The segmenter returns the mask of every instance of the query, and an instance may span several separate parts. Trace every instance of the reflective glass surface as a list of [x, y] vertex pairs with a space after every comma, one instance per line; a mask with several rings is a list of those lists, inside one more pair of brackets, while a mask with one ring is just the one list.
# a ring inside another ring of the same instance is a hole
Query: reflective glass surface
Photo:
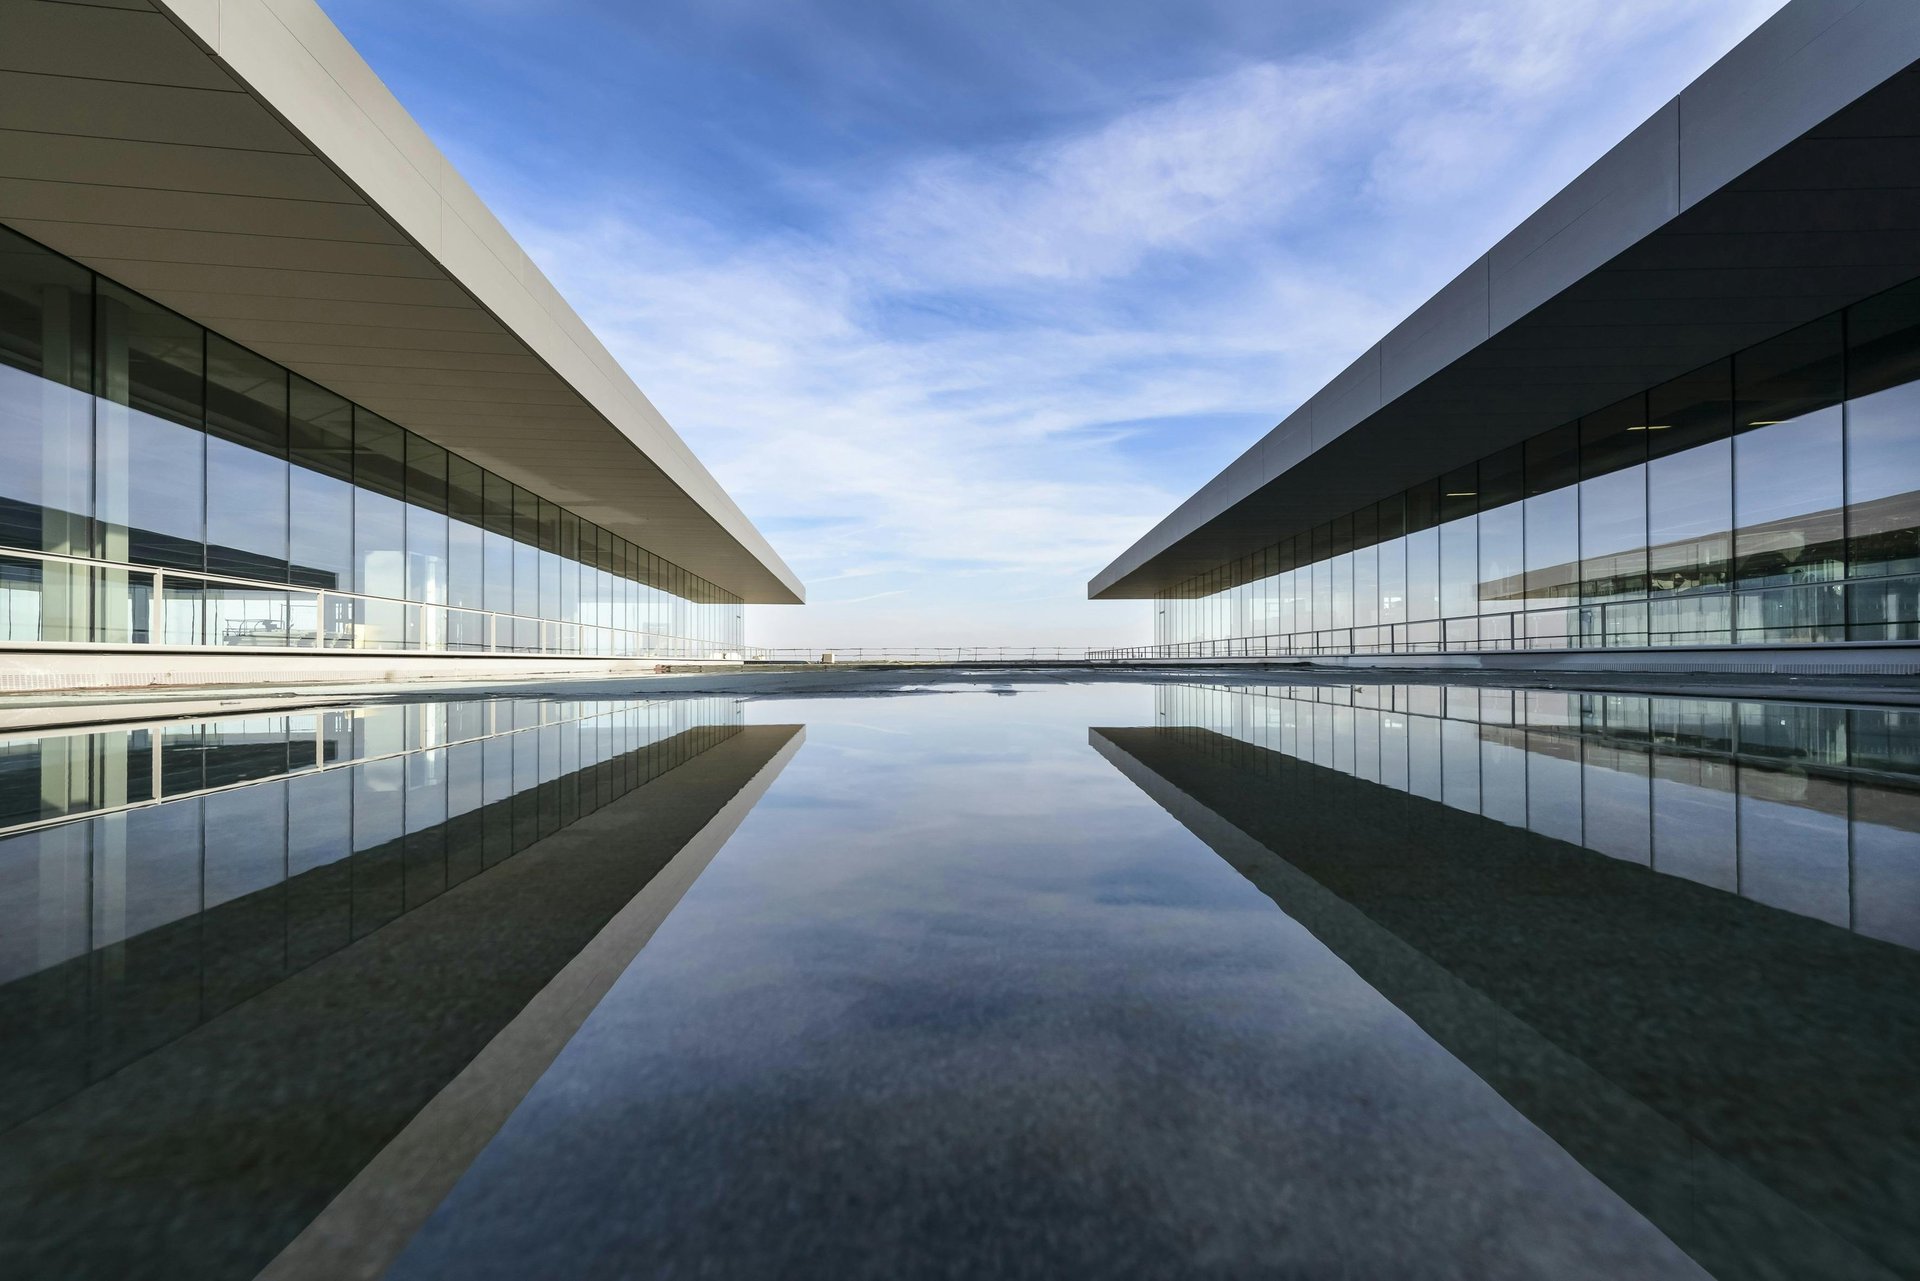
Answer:
[[946, 673], [807, 698], [759, 686], [671, 700], [553, 694], [267, 711], [8, 734], [0, 744], [0, 1233], [9, 1278], [719, 1276], [1894, 1277], [1920, 1271], [1920, 1095], [1920, 710], [1870, 703], [1745, 701], [1702, 694], [1298, 681], [1227, 686]]
[[[708, 582], [8, 230], [0, 227], [0, 545], [18, 552], [0, 567], [0, 625], [10, 640], [80, 643], [259, 644], [710, 657], [739, 652], [744, 642], [741, 602]], [[214, 620], [204, 606], [216, 586], [223, 599], [265, 601], [264, 610]], [[582, 595], [580, 577], [596, 574], [595, 592]], [[278, 591], [289, 584], [328, 595]]]
[[[1367, 509], [1350, 519], [1356, 559], [1371, 539], [1379, 567], [1377, 629], [1351, 633], [1334, 608], [1301, 588], [1334, 564], [1333, 522], [1194, 578], [1155, 603], [1153, 646], [1098, 652], [1101, 657], [1265, 656], [1522, 648], [1690, 646], [1920, 639], [1920, 330], [1920, 283], [1916, 281], [1664, 383]], [[1248, 604], [1225, 612], [1215, 602], [1234, 593]]]

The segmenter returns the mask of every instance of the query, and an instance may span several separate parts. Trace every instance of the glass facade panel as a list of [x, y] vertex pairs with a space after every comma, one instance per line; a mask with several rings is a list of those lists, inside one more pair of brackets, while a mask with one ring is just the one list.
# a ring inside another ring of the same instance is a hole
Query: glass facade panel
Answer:
[[[738, 651], [743, 643], [740, 602], [712, 585], [360, 407], [14, 233], [0, 227], [0, 548], [0, 638], [31, 642], [456, 649], [715, 656]], [[583, 599], [590, 600], [597, 631], [583, 643]]]
[[1582, 556], [1581, 599], [1591, 603], [1640, 598], [1646, 594], [1646, 537], [1645, 460], [1647, 435], [1643, 398], [1636, 397], [1581, 420], [1580, 544]]
[[408, 600], [445, 604], [449, 598], [448, 451], [408, 432], [405, 441], [406, 477], [406, 517], [407, 595]]
[[1734, 448], [1735, 576], [1738, 584], [1754, 586], [1824, 581], [1841, 577], [1844, 569], [1844, 476], [1842, 446], [1842, 353], [1840, 320], [1836, 317], [1801, 328], [1735, 358], [1736, 436]]
[[96, 408], [94, 465], [96, 524], [95, 553], [100, 559], [194, 569], [203, 568], [205, 522], [204, 331], [195, 324], [126, 290], [102, 282], [96, 290]]
[[1845, 409], [1847, 516], [1850, 573], [1856, 576], [1894, 575], [1920, 572], [1920, 285], [1909, 285], [1856, 306], [1848, 316], [1847, 402]]
[[1278, 540], [1269, 551], [1194, 577], [1160, 599], [1153, 649], [1104, 651], [1107, 656], [1247, 656], [1468, 649], [1672, 646], [1920, 640], [1920, 280], [1698, 369], [1342, 519]]
[[483, 469], [455, 455], [449, 455], [448, 467], [449, 547], [448, 551], [449, 603], [465, 609], [481, 609], [484, 605], [485, 583]]
[[352, 408], [349, 402], [301, 379], [293, 378], [291, 392], [290, 441], [290, 581], [326, 589], [352, 590], [353, 580]]
[[214, 335], [207, 336], [207, 570], [268, 581], [286, 581], [288, 570], [288, 375], [284, 369]]
[[91, 546], [93, 418], [92, 389], [92, 274], [0, 228], [0, 544], [61, 554], [86, 555]]

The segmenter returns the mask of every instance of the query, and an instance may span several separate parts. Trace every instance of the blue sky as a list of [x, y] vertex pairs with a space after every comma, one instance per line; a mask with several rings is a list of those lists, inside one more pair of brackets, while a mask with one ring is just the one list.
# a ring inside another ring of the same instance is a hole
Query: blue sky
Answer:
[[1149, 632], [1146, 604], [1085, 602], [1086, 579], [1771, 13], [1782, 0], [1131, 0], [654, 0], [322, 0], [325, 8], [810, 587], [805, 609], [753, 608], [749, 639], [771, 645], [1136, 644]]

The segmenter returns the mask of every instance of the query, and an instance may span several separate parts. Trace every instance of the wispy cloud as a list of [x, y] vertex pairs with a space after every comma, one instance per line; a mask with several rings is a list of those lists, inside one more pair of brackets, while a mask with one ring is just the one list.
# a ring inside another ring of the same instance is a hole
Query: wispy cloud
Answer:
[[1668, 0], [1426, 0], [1386, 8], [1331, 47], [1222, 59], [1211, 74], [1153, 88], [1121, 110], [1012, 141], [930, 142], [879, 165], [795, 167], [777, 175], [781, 193], [808, 216], [722, 227], [675, 209], [636, 174], [562, 205], [521, 184], [478, 146], [456, 148], [540, 263], [807, 580], [872, 579], [878, 591], [795, 611], [756, 610], [750, 626], [764, 643], [1073, 643], [1140, 638], [1146, 608], [1084, 603], [1083, 581], [1406, 312], [1772, 11], [1780, 0], [1673, 6]]

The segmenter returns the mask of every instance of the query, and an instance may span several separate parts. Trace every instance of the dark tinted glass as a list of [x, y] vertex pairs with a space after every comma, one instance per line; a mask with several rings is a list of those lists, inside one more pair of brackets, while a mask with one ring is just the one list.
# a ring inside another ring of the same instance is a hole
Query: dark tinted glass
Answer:
[[1477, 466], [1470, 465], [1445, 474], [1440, 480], [1439, 513], [1442, 524], [1473, 515], [1479, 508], [1479, 482]]
[[1835, 315], [1802, 327], [1737, 354], [1734, 361], [1735, 429], [1742, 432], [1774, 425], [1838, 405], [1844, 393], [1842, 327], [1841, 316]]
[[[1371, 506], [1362, 509], [1353, 516], [1353, 540], [1355, 548], [1363, 548], [1375, 546], [1380, 539], [1378, 508]], [[1272, 570], [1264, 570], [1263, 575]]]
[[405, 459], [407, 433], [394, 423], [357, 406], [354, 412], [354, 481], [357, 486], [388, 498], [404, 499], [406, 492]]
[[91, 402], [92, 300], [90, 272], [0, 227], [0, 544], [61, 553], [86, 554], [91, 550], [93, 415]]
[[449, 511], [449, 456], [447, 450], [413, 433], [405, 433], [405, 498], [410, 505], [438, 513]]
[[1856, 305], [1849, 314], [1848, 403], [1846, 411], [1847, 511], [1851, 572], [1857, 576], [1920, 573], [1920, 380], [1920, 281]]
[[98, 551], [103, 558], [182, 568], [203, 568], [205, 523], [204, 332], [199, 326], [128, 291], [101, 282], [96, 313], [100, 375], [104, 402], [96, 422], [96, 509], [99, 516]]
[[483, 488], [485, 520], [484, 526], [488, 532], [512, 537], [514, 530], [514, 486], [503, 478], [487, 471], [484, 475]]
[[1405, 496], [1406, 528], [1409, 533], [1431, 528], [1439, 523], [1440, 513], [1439, 482], [1436, 480], [1417, 485], [1407, 490]]
[[1581, 448], [1581, 471], [1583, 478], [1596, 477], [1644, 462], [1647, 455], [1647, 425], [1645, 397], [1634, 396], [1582, 418], [1579, 425]]
[[289, 381], [285, 369], [214, 334], [207, 335], [207, 569], [242, 577], [285, 581], [288, 564], [288, 443]]
[[1522, 448], [1517, 446], [1482, 459], [1479, 468], [1480, 509], [1484, 511], [1518, 501], [1525, 493], [1523, 454]]
[[200, 326], [125, 289], [102, 280], [98, 289], [97, 328], [103, 396], [108, 400], [183, 425], [201, 428], [204, 418], [205, 332]]
[[207, 397], [206, 426], [210, 434], [283, 458], [288, 449], [288, 375], [285, 369], [214, 334], [207, 335]]
[[352, 480], [353, 446], [353, 409], [348, 401], [295, 375], [291, 381], [291, 406], [290, 429], [291, 457], [295, 464], [310, 471], [344, 480]]
[[86, 269], [0, 226], [0, 363], [82, 391], [92, 391], [92, 275]]
[[456, 455], [448, 455], [448, 499], [451, 519], [449, 529], [449, 602], [456, 606], [477, 610], [484, 606], [485, 567], [483, 533], [485, 514], [483, 496], [484, 472], [480, 467]]
[[1400, 494], [1383, 500], [1376, 505], [1378, 537], [1382, 542], [1403, 536], [1407, 528], [1405, 494]]
[[1524, 446], [1525, 485], [1528, 495], [1539, 495], [1570, 486], [1579, 481], [1579, 430], [1577, 424], [1569, 424], [1540, 434], [1527, 441]]
[[295, 583], [324, 588], [352, 589], [353, 488], [346, 478], [351, 469], [351, 410], [348, 402], [296, 377], [292, 389], [290, 500], [289, 577]]
[[1665, 383], [1648, 392], [1647, 428], [1649, 452], [1655, 457], [1675, 453], [1728, 436], [1732, 431], [1732, 361], [1723, 360]]
[[[1329, 540], [1328, 555], [1337, 556], [1350, 552], [1354, 545], [1354, 518], [1349, 514], [1335, 519], [1329, 525]], [[697, 590], [691, 589], [690, 599], [697, 599]]]

